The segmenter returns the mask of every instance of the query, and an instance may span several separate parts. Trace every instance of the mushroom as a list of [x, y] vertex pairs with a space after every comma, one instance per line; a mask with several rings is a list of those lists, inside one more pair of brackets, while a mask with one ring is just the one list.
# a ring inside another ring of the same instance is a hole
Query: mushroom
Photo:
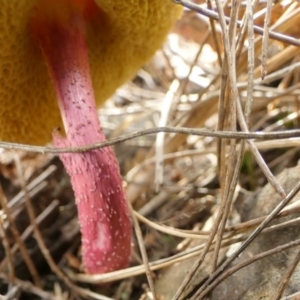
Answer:
[[[138, 69], [146, 62], [161, 45], [174, 21], [179, 17], [181, 9], [169, 0], [8, 0], [0, 0], [0, 140], [5, 141], [34, 144], [43, 144], [51, 141], [51, 133], [55, 147], [69, 147], [82, 146], [105, 140], [99, 121], [96, 109], [122, 84], [133, 76]], [[108, 272], [126, 267], [130, 261], [131, 238], [131, 225], [128, 206], [122, 186], [122, 180], [116, 158], [111, 148], [107, 148], [78, 153], [61, 154], [60, 158], [70, 176], [75, 195], [82, 237], [82, 258], [85, 271], [92, 274]], [[56, 130], [63, 126], [62, 135]]]

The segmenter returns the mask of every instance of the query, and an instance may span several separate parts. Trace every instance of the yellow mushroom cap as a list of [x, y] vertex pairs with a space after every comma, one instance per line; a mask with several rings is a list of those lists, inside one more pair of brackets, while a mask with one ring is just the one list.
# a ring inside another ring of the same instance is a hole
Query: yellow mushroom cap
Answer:
[[[51, 141], [52, 132], [56, 128], [61, 126], [61, 119], [54, 90], [42, 55], [30, 33], [30, 20], [33, 8], [40, 0], [28, 0], [24, 1], [16, 0], [0, 0], [0, 140], [5, 141], [34, 144], [43, 144]], [[89, 52], [90, 65], [96, 100], [99, 105], [112, 95], [116, 88], [132, 77], [137, 71], [153, 54], [162, 44], [168, 31], [174, 22], [180, 16], [181, 8], [168, 0], [94, 0], [104, 14], [103, 21], [89, 23], [86, 34]]]

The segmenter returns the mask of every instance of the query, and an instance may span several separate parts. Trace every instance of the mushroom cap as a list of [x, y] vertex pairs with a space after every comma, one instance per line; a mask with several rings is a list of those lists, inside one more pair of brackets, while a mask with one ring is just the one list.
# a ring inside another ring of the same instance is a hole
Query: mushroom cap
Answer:
[[[0, 121], [0, 140], [14, 142], [33, 144], [43, 144], [51, 141], [52, 133], [55, 128], [62, 127], [62, 123], [53, 87], [42, 55], [30, 32], [30, 18], [34, 7], [38, 0], [28, 0], [24, 1], [16, 0], [0, 0]], [[90, 67], [97, 104], [101, 105], [119, 86], [132, 77], [143, 64], [152, 56], [156, 49], [160, 47], [172, 25], [181, 13], [181, 8], [168, 0], [95, 0], [104, 16], [100, 19], [93, 20], [87, 24], [86, 38], [89, 50]]]

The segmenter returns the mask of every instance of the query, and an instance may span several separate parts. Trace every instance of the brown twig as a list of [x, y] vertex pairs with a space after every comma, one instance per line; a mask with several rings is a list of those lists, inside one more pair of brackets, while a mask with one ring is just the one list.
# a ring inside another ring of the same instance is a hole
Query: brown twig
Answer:
[[38, 153], [51, 153], [55, 154], [64, 153], [79, 153], [101, 148], [119, 144], [132, 139], [143, 136], [147, 135], [156, 134], [160, 132], [195, 135], [196, 136], [219, 138], [234, 139], [274, 139], [291, 138], [300, 137], [300, 129], [271, 132], [243, 132], [221, 131], [215, 131], [204, 129], [199, 129], [180, 127], [181, 128], [173, 127], [157, 127], [143, 130], [137, 132], [124, 135], [117, 138], [111, 139], [104, 142], [95, 143], [90, 145], [79, 147], [73, 147], [59, 148], [38, 146], [34, 146], [23, 144], [14, 143], [6, 142], [0, 142], [0, 147], [6, 149], [12, 149]]

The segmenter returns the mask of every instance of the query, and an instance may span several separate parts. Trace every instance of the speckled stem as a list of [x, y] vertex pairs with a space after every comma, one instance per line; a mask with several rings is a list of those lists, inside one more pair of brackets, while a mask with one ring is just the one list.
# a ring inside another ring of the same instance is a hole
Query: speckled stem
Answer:
[[[128, 206], [123, 191], [121, 178], [117, 161], [111, 147], [77, 154], [65, 154], [59, 155], [70, 176], [76, 199], [82, 236], [82, 254], [85, 271], [92, 274], [103, 273], [126, 267], [129, 263], [131, 243], [131, 225]], [[62, 137], [56, 132], [53, 136], [56, 147], [81, 146], [105, 140], [104, 134], [102, 133], [97, 113], [89, 67], [88, 54], [84, 31], [84, 21], [76, 10], [71, 9], [65, 25], [52, 20], [44, 21], [42, 34], [36, 29], [36, 35], [46, 61], [57, 95], [60, 109], [66, 133], [66, 138]]]

